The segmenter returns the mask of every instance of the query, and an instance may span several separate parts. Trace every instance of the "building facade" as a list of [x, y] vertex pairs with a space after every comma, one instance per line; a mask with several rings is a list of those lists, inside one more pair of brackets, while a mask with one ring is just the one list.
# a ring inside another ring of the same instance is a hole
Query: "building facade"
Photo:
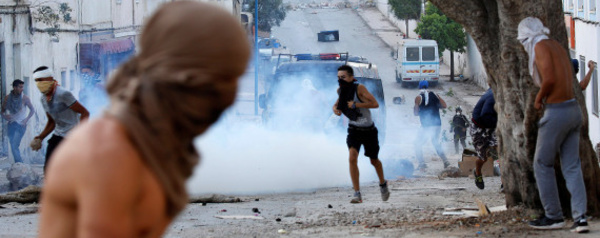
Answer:
[[[31, 77], [33, 69], [43, 65], [47, 66], [54, 71], [54, 76], [61, 86], [69, 90], [89, 109], [93, 116], [100, 113], [102, 106], [108, 102], [101, 88], [119, 64], [135, 54], [136, 45], [143, 23], [160, 5], [174, 0], [65, 0], [51, 1], [29, 0], [0, 0], [0, 93], [2, 100], [12, 89], [12, 83], [16, 78], [25, 81], [24, 93], [31, 98], [37, 113], [30, 121], [25, 135], [21, 142], [20, 149], [25, 162], [43, 162], [45, 151], [32, 152], [29, 147], [29, 142], [42, 131], [47, 120], [40, 103], [41, 94], [37, 89]], [[204, 0], [223, 7], [234, 15], [240, 17], [241, 2], [237, 0]], [[12, 160], [5, 129], [7, 122], [3, 120], [0, 132], [0, 157], [7, 156]]]
[[[571, 57], [579, 61], [579, 72], [577, 75], [578, 80], [582, 80], [589, 71], [588, 64], [590, 60], [597, 62], [600, 55], [600, 47], [598, 46], [600, 37], [600, 23], [596, 11], [596, 6], [600, 5], [600, 0], [563, 0], [563, 8], [565, 12], [565, 22], [567, 29], [569, 41], [569, 45]], [[598, 152], [598, 146], [600, 142], [600, 115], [599, 94], [600, 86], [598, 80], [597, 67], [592, 73], [592, 77], [587, 88], [583, 93], [585, 97], [589, 123], [589, 132], [590, 140]]]

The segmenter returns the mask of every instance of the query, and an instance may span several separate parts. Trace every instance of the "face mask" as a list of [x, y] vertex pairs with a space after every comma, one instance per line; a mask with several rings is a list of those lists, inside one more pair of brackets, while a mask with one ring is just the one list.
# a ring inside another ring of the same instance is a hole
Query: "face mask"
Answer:
[[55, 82], [53, 81], [40, 81], [35, 83], [41, 93], [43, 94], [47, 94], [52, 88]]
[[458, 116], [462, 113], [459, 112], [457, 112], [456, 115]]
[[340, 87], [349, 86], [353, 85], [355, 83], [353, 82], [347, 82], [343, 80], [339, 79], [338, 82]]

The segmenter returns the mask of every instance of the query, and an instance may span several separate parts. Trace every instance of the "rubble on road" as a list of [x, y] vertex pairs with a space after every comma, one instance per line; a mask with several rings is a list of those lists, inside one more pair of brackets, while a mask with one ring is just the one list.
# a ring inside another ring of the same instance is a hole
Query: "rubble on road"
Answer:
[[10, 192], [2, 195], [0, 195], [0, 204], [4, 204], [12, 202], [15, 202], [24, 204], [31, 203], [35, 203], [39, 202], [39, 200], [41, 192], [41, 187], [35, 186], [36, 185], [31, 185], [25, 188], [14, 192]]
[[218, 194], [211, 194], [213, 195], [203, 196], [190, 196], [189, 201], [189, 203], [234, 203], [243, 202], [240, 198], [229, 196]]

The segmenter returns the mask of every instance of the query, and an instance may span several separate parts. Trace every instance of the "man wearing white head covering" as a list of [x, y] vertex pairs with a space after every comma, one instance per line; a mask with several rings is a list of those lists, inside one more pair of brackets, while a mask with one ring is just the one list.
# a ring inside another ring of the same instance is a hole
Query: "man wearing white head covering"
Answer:
[[48, 121], [45, 127], [41, 133], [32, 140], [31, 144], [31, 148], [36, 151], [42, 148], [42, 142], [46, 136], [53, 132], [52, 136], [48, 141], [48, 145], [46, 151], [44, 170], [45, 172], [47, 166], [54, 151], [69, 131], [77, 125], [81, 120], [85, 120], [89, 116], [89, 112], [76, 100], [72, 93], [60, 87], [54, 78], [51, 70], [45, 66], [41, 66], [34, 71], [33, 78], [39, 91], [43, 94], [40, 101], [46, 113]]
[[534, 172], [540, 196], [545, 213], [541, 218], [530, 222], [530, 226], [537, 229], [560, 229], [565, 225], [558, 193], [554, 169], [555, 155], [560, 153], [560, 161], [564, 177], [571, 196], [571, 206], [574, 223], [570, 230], [580, 233], [589, 232], [585, 215], [587, 207], [586, 192], [582, 174], [579, 153], [579, 140], [582, 121], [582, 115], [579, 105], [575, 99], [572, 88], [573, 80], [572, 64], [565, 48], [555, 40], [548, 38], [549, 31], [538, 18], [528, 17], [521, 21], [518, 27], [518, 39], [523, 45], [529, 56], [529, 71], [535, 83], [540, 89], [536, 97], [534, 106], [538, 110], [544, 110], [543, 116], [538, 123], [538, 132], [536, 148], [534, 159]]
[[110, 96], [110, 106], [104, 114], [78, 127], [66, 138], [64, 143], [56, 152], [44, 183], [39, 233], [47, 237], [160, 237], [189, 201], [185, 184], [200, 160], [193, 140], [208, 129], [211, 124], [218, 120], [222, 112], [234, 102], [238, 86], [238, 78], [245, 72], [250, 56], [250, 46], [240, 22], [231, 13], [213, 4], [188, 1], [176, 1], [163, 4], [145, 23], [139, 41], [139, 53], [120, 66], [116, 73], [108, 81], [107, 92]]

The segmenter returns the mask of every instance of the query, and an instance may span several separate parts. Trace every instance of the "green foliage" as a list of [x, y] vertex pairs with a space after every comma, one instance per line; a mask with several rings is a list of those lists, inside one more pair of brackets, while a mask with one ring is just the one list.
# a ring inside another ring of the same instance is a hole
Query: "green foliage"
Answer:
[[33, 19], [37, 21], [41, 22], [48, 26], [47, 32], [51, 36], [57, 36], [60, 26], [59, 22], [62, 17], [62, 22], [67, 23], [71, 23], [73, 20], [70, 14], [72, 10], [68, 4], [69, 3], [59, 3], [58, 10], [54, 10], [51, 6], [45, 5], [41, 5], [37, 7], [37, 11], [33, 15]]
[[72, 11], [73, 10], [69, 7], [68, 3], [61, 3], [59, 6], [59, 14], [63, 16], [63, 21], [67, 23], [72, 21], [72, 18], [70, 14]]
[[[270, 32], [273, 26], [279, 26], [281, 22], [285, 19], [286, 15], [286, 9], [281, 0], [260, 0], [258, 4], [258, 29], [262, 31]], [[255, 15], [255, 4], [256, 0], [251, 0], [249, 3], [249, 8], [245, 10]]]
[[417, 20], [420, 18], [421, 14], [421, 0], [388, 0], [389, 5], [391, 6], [392, 10], [397, 18], [400, 19], [406, 19], [404, 20], [413, 19]]
[[442, 53], [447, 49], [450, 51], [462, 53], [465, 52], [467, 43], [466, 39], [466, 35], [461, 25], [448, 18], [437, 8], [432, 4], [428, 2], [426, 5], [426, 15], [421, 17], [421, 22], [419, 22], [415, 31], [418, 34], [424, 39], [432, 39], [437, 41], [438, 45], [439, 55], [442, 56]]
[[45, 24], [51, 27], [58, 27], [57, 21], [60, 19], [58, 14], [49, 6], [41, 6], [37, 8], [37, 14], [34, 18], [35, 20], [40, 21]]

